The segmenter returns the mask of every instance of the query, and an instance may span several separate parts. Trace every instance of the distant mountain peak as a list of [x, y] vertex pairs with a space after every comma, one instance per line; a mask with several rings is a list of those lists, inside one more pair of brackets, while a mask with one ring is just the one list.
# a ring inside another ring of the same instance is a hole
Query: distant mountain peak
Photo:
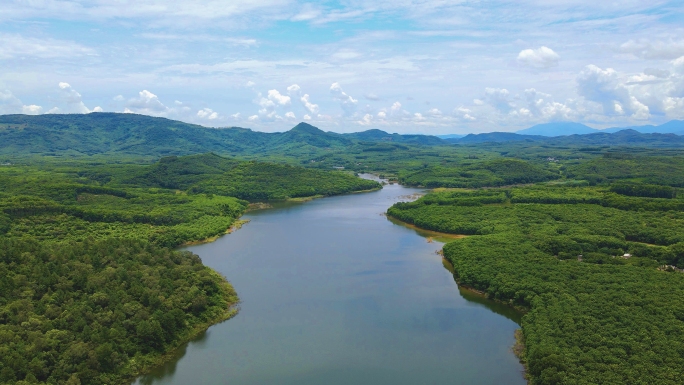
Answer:
[[314, 134], [321, 134], [325, 132], [316, 127], [307, 123], [303, 122], [301, 122], [294, 127], [289, 131], [294, 132], [296, 132]]

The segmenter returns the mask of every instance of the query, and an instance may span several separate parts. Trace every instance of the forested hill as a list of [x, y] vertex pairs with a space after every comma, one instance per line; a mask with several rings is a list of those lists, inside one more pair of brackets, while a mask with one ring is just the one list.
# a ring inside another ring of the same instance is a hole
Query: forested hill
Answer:
[[91, 114], [47, 115], [30, 116], [26, 115], [0, 115], [0, 155], [20, 156], [25, 155], [93, 155], [142, 156], [154, 158], [169, 155], [182, 155], [211, 152], [227, 155], [280, 154], [300, 154], [323, 149], [344, 149], [360, 142], [389, 142], [433, 145], [447, 143], [438, 138], [430, 136], [389, 134], [379, 130], [350, 134], [341, 134], [323, 131], [306, 123], [301, 123], [285, 133], [265, 133], [237, 127], [214, 129], [167, 119], [134, 114], [100, 113]]
[[554, 147], [573, 146], [684, 147], [684, 137], [673, 134], [646, 134], [631, 130], [625, 130], [614, 133], [603, 132], [591, 134], [554, 137], [497, 132], [484, 134], [473, 134], [460, 138], [443, 139], [428, 135], [408, 135], [392, 134], [377, 129], [345, 134], [326, 132], [306, 123], [301, 123], [284, 133], [263, 133], [244, 128], [209, 128], [163, 118], [132, 114], [106, 113], [51, 115], [0, 115], [0, 161], [5, 162], [32, 155], [70, 157], [96, 155], [145, 158], [149, 160], [171, 155], [177, 156], [211, 152], [219, 154], [280, 161], [284, 159], [300, 164], [304, 164], [333, 152], [367, 151], [371, 152], [392, 151], [409, 146], [413, 148], [441, 147], [495, 142], [540, 144]]

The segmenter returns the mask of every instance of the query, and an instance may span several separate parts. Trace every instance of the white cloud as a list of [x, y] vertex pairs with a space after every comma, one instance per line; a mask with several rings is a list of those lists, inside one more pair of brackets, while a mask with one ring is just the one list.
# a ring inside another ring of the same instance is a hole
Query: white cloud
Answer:
[[377, 113], [377, 117], [380, 119], [384, 119], [388, 116], [387, 115], [385, 111], [381, 111]]
[[256, 84], [255, 82], [251, 81], [247, 81], [245, 85], [248, 88], [253, 88]]
[[472, 115], [473, 113], [470, 109], [463, 107], [459, 107], [454, 110], [454, 115], [460, 120], [467, 122], [475, 121], [477, 119]]
[[10, 90], [0, 90], [0, 114], [19, 114], [34, 115], [41, 114], [43, 110], [42, 106], [36, 105], [24, 105], [21, 100], [14, 95]]
[[126, 3], [126, 6], [106, 0], [57, 0], [33, 2], [27, 2], [19, 0], [6, 0], [3, 11], [7, 13], [7, 17], [17, 17], [22, 16], [28, 18], [49, 17], [68, 20], [79, 19], [83, 20], [124, 19], [132, 20], [147, 19], [156, 20], [156, 24], [178, 25], [192, 23], [205, 23], [209, 20], [229, 18], [234, 18], [253, 13], [265, 17], [273, 17], [275, 12], [282, 12], [284, 6], [291, 2], [284, 0], [232, 0], [228, 2], [212, 0], [198, 0], [190, 2], [179, 0], [138, 0], [134, 2]]
[[372, 124], [373, 116], [370, 114], [365, 114], [362, 119], [357, 122], [361, 125], [367, 126], [371, 124]]
[[93, 112], [104, 112], [104, 110], [99, 106], [97, 106], [93, 108], [92, 111]]
[[296, 120], [296, 116], [293, 111], [292, 113], [291, 111], [285, 114], [285, 118], [292, 120]]
[[431, 108], [433, 109], [428, 110], [427, 114], [431, 116], [433, 116], [437, 117], [442, 115], [442, 113], [439, 109], [435, 108]]
[[249, 119], [247, 120], [251, 121], [255, 121], [259, 120], [259, 116], [257, 115], [253, 115], [247, 118]]
[[231, 117], [232, 118], [236, 120], [240, 119], [241, 115], [241, 113], [237, 112], [239, 113], [232, 114], [230, 115]]
[[373, 101], [377, 101], [380, 100], [380, 97], [377, 95], [373, 93], [369, 93], [364, 96], [367, 100]]
[[346, 115], [353, 115], [357, 108], [358, 100], [344, 92], [342, 88], [339, 83], [336, 82], [331, 85], [330, 90], [334, 98], [340, 101], [340, 105]]
[[60, 99], [66, 106], [65, 112], [70, 113], [81, 113], [86, 114], [92, 111], [83, 103], [81, 94], [71, 87], [70, 83], [63, 82], [59, 82], [58, 85], [60, 89]]
[[675, 59], [683, 55], [684, 55], [684, 39], [677, 40], [671, 39], [667, 41], [644, 39], [637, 40], [630, 40], [624, 43], [620, 47], [621, 51], [643, 59], [655, 59], [668, 60]]
[[95, 51], [82, 45], [72, 42], [53, 39], [44, 39], [34, 38], [13, 34], [6, 34], [0, 33], [0, 59], [4, 60], [15, 59], [33, 58], [40, 59], [49, 59], [70, 58], [96, 55]]
[[312, 120], [312, 117], [310, 115], [306, 114], [303, 116], [303, 120], [308, 121]]
[[113, 98], [114, 101], [124, 101], [125, 99], [123, 95], [118, 95]]
[[297, 22], [302, 21], [308, 21], [313, 20], [321, 16], [322, 12], [321, 8], [316, 7], [311, 3], [305, 3], [297, 14], [289, 20]]
[[137, 98], [130, 99], [127, 103], [125, 111], [128, 112], [156, 116], [166, 116], [170, 111], [170, 109], [162, 103], [156, 95], [147, 90], [139, 91], [139, 94]]
[[356, 51], [352, 49], [340, 49], [332, 55], [332, 58], [338, 60], [348, 60], [357, 58], [361, 56], [361, 54]]
[[520, 52], [517, 58], [518, 63], [522, 65], [537, 68], [548, 68], [557, 66], [560, 59], [559, 55], [551, 49], [545, 46], [543, 46], [537, 49], [525, 49]]
[[37, 115], [41, 113], [42, 111], [42, 107], [37, 105], [26, 105], [22, 106], [22, 112], [23, 114], [32, 115]]
[[304, 94], [300, 99], [303, 105], [309, 112], [310, 113], [314, 115], [318, 114], [319, 110], [319, 105], [315, 104], [310, 101], [310, 97], [308, 94]]
[[291, 86], [287, 87], [288, 94], [292, 96], [297, 96], [300, 94], [301, 88], [298, 84], [292, 84]]
[[510, 99], [510, 93], [507, 89], [503, 88], [486, 88], [485, 90], [484, 101], [498, 110], [504, 112], [508, 112], [515, 106]]
[[616, 114], [621, 115], [624, 113], [631, 115], [632, 118], [640, 120], [648, 119], [650, 115], [648, 107], [639, 101], [636, 97], [631, 94], [629, 89], [620, 78], [614, 69], [608, 68], [604, 70], [594, 65], [589, 65], [577, 76], [578, 94], [588, 100], [599, 103], [603, 106], [604, 113], [608, 115]]
[[202, 108], [204, 109], [198, 111], [196, 115], [197, 115], [198, 118], [202, 119], [211, 120], [215, 120], [219, 117], [218, 113], [209, 108]]
[[268, 91], [268, 99], [282, 106], [285, 106], [290, 105], [292, 99], [288, 96], [283, 95], [278, 91], [274, 89]]

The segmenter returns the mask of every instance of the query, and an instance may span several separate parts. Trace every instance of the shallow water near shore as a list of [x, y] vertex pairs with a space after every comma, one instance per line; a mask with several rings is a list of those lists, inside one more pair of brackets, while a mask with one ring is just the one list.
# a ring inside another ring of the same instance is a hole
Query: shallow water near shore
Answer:
[[523, 384], [522, 367], [512, 351], [518, 314], [501, 305], [459, 290], [450, 272], [443, 267], [441, 256], [436, 253], [443, 246], [439, 241], [428, 242], [427, 235], [389, 220], [382, 214], [393, 204], [421, 191], [389, 184], [379, 191], [318, 199], [304, 203], [280, 203], [269, 209], [250, 212], [244, 219], [251, 220], [243, 228], [212, 243], [186, 247], [202, 258], [203, 262], [227, 277], [241, 297], [240, 313], [233, 319], [211, 327], [208, 331], [176, 352], [177, 359], [138, 379], [135, 384], [194, 384], [198, 385], [237, 384]]

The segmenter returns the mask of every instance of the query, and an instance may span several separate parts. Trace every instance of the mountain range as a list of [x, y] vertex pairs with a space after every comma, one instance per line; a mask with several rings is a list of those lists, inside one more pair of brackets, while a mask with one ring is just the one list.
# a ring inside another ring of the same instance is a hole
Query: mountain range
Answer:
[[515, 132], [521, 135], [537, 135], [551, 137], [573, 135], [577, 134], [581, 135], [597, 133], [613, 133], [628, 129], [643, 133], [659, 133], [664, 134], [671, 133], [680, 135], [684, 135], [684, 121], [680, 120], [673, 120], [664, 124], [656, 126], [652, 125], [648, 125], [627, 127], [615, 127], [601, 130], [592, 128], [581, 123], [567, 122], [559, 122], [539, 124], [526, 129]]
[[[63, 156], [106, 155], [132, 156], [155, 159], [166, 155], [182, 155], [211, 152], [219, 154], [247, 157], [279, 156], [312, 159], [331, 150], [372, 152], [393, 151], [411, 146], [467, 145], [492, 142], [505, 143], [539, 143], [562, 146], [579, 145], [671, 147], [684, 147], [684, 137], [672, 133], [684, 131], [684, 121], [673, 121], [660, 126], [644, 126], [621, 129], [596, 130], [578, 123], [553, 123], [535, 126], [517, 133], [499, 132], [440, 137], [427, 135], [409, 135], [391, 134], [377, 129], [345, 134], [324, 131], [307, 123], [301, 123], [286, 132], [266, 133], [238, 127], [222, 128], [209, 128], [163, 118], [132, 114], [106, 113], [50, 115], [0, 115], [0, 160], [32, 155]], [[559, 137], [559, 133], [572, 134]]]

